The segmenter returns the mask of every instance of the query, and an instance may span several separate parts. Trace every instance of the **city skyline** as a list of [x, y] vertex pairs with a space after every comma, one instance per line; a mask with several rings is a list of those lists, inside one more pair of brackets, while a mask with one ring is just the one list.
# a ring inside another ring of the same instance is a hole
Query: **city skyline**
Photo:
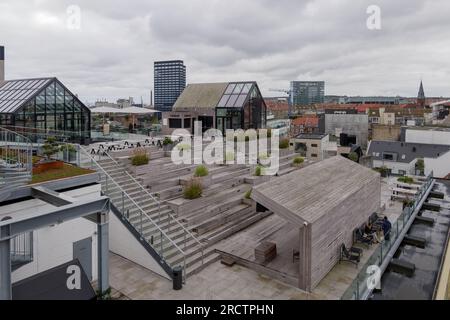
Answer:
[[325, 95], [352, 95], [417, 96], [420, 80], [424, 82], [426, 96], [450, 96], [448, 84], [450, 77], [447, 58], [450, 53], [450, 47], [440, 40], [447, 38], [448, 23], [445, 13], [450, 6], [446, 1], [399, 1], [394, 4], [378, 0], [381, 16], [381, 30], [369, 30], [366, 25], [369, 0], [356, 4], [347, 1], [311, 1], [305, 4], [284, 0], [275, 4], [266, 0], [242, 2], [192, 1], [188, 3], [177, 1], [134, 1], [132, 7], [117, 1], [113, 6], [106, 6], [104, 1], [77, 1], [80, 12], [80, 29], [68, 27], [68, 20], [74, 13], [67, 9], [73, 4], [68, 1], [37, 0], [29, 3], [17, 1], [3, 1], [0, 5], [0, 40], [6, 51], [6, 79], [55, 76], [67, 83], [82, 100], [91, 103], [98, 99], [113, 101], [121, 97], [134, 96], [138, 101], [142, 95], [145, 102], [149, 102], [153, 83], [153, 62], [159, 60], [183, 59], [189, 70], [187, 83], [239, 81], [258, 81], [264, 96], [278, 96], [269, 88], [288, 89], [292, 80], [327, 82]]

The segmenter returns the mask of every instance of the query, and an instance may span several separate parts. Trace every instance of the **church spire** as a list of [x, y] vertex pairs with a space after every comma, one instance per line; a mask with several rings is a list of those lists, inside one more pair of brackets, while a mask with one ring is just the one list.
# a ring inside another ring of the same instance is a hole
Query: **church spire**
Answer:
[[418, 104], [423, 107], [425, 106], [425, 95], [422, 80], [420, 83], [420, 86], [417, 101]]

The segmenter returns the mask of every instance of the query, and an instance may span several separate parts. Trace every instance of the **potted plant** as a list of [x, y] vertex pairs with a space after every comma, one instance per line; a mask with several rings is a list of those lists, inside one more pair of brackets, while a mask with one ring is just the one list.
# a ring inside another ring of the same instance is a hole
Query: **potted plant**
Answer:
[[165, 137], [162, 144], [163, 144], [163, 150], [166, 151], [171, 151], [173, 148], [173, 142], [171, 138], [169, 137]]

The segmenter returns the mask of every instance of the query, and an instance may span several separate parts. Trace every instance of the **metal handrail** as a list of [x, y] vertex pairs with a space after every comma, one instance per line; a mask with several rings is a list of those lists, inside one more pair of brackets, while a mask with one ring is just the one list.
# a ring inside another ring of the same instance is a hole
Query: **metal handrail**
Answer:
[[[407, 207], [403, 210], [401, 214], [395, 223], [397, 227], [397, 232], [394, 237], [398, 240], [399, 232], [403, 231], [406, 225], [405, 219], [406, 217], [408, 221], [419, 203], [423, 200], [424, 196], [427, 192], [431, 185], [433, 181], [433, 174], [433, 170], [428, 176], [424, 177], [426, 180], [422, 185], [419, 190], [419, 192], [415, 199], [413, 207]], [[376, 262], [380, 258], [379, 266], [383, 263], [383, 246], [386, 242], [386, 240], [381, 243], [380, 247], [380, 251], [381, 255], [378, 257], [379, 252], [375, 251], [371, 256], [356, 277], [341, 297], [341, 299], [345, 299], [350, 294], [358, 300], [364, 296], [359, 294], [360, 288], [360, 280], [361, 274], [364, 280], [361, 283], [364, 283], [367, 277], [366, 268], [371, 262], [371, 257], [376, 257]], [[403, 221], [402, 229], [398, 231], [398, 224], [400, 217]], [[395, 242], [395, 239], [390, 239], [389, 242], [390, 246], [387, 250], [391, 250], [393, 242]], [[351, 288], [356, 287], [356, 291]]]
[[[204, 244], [201, 243], [188, 229], [183, 226], [179, 220], [170, 213], [167, 214], [171, 217], [172, 221], [173, 220], [190, 236], [199, 244], [201, 249], [202, 255], [202, 266], [204, 262], [203, 253], [204, 255]], [[161, 204], [160, 200], [157, 200], [147, 189], [142, 186], [140, 182], [135, 179], [126, 169], [125, 171], [126, 175], [134, 181], [136, 185], [137, 185], [158, 204], [158, 208], [159, 214], [161, 209], [160, 208]], [[106, 151], [102, 152], [104, 154], [117, 165], [121, 165]], [[170, 223], [169, 225], [169, 230], [170, 228]], [[186, 242], [185, 240], [185, 244], [186, 246]]]
[[[14, 159], [14, 162], [21, 165], [21, 169], [25, 166], [26, 171], [21, 173], [25, 176], [31, 176], [32, 170], [32, 150], [33, 146], [30, 140], [25, 136], [17, 132], [8, 129], [2, 126], [0, 129], [0, 147], [5, 148], [5, 155], [2, 154], [2, 158], [6, 159], [6, 163], [8, 164], [8, 159]], [[4, 181], [10, 181], [14, 184], [15, 182], [5, 176], [2, 185], [4, 185]], [[12, 137], [11, 141], [8, 140]], [[18, 137], [20, 141], [17, 141]], [[9, 188], [12, 185], [8, 185]]]
[[[144, 216], [159, 230], [160, 234], [165, 236], [176, 249], [183, 255], [184, 263], [183, 269], [185, 273], [185, 279], [186, 277], [186, 253], [156, 224], [153, 220], [127, 193], [121, 186], [117, 184], [117, 183], [98, 163], [83, 147], [78, 148], [101, 170], [105, 176], [109, 178], [113, 183], [127, 198], [141, 211], [141, 218], [143, 213]], [[161, 258], [164, 259], [162, 251], [161, 253]], [[142, 231], [142, 218], [141, 220], [141, 233]], [[161, 236], [161, 248], [163, 240]], [[125, 214], [122, 212], [123, 216]], [[152, 248], [154, 246], [151, 244]]]

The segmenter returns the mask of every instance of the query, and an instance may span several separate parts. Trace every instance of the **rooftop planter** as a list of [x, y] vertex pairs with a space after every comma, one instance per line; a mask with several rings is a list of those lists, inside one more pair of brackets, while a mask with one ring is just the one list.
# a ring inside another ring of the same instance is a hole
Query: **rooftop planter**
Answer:
[[203, 188], [202, 184], [200, 179], [196, 178], [192, 178], [185, 186], [183, 191], [183, 195], [185, 199], [191, 200], [200, 198], [202, 196]]
[[172, 139], [169, 137], [165, 137], [162, 143], [163, 145], [163, 150], [166, 151], [172, 151], [173, 147], [174, 147], [174, 143]]
[[133, 166], [141, 166], [146, 165], [149, 163], [150, 157], [148, 153], [145, 149], [140, 148], [136, 148], [133, 152], [133, 154], [131, 158], [131, 162]]

